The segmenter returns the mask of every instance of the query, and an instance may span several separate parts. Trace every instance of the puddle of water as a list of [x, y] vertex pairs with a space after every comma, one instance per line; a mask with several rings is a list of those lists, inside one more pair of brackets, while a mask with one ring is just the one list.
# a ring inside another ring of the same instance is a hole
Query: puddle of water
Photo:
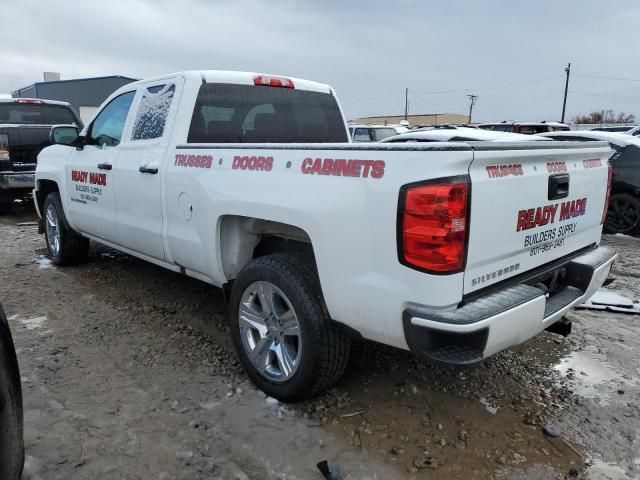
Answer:
[[[603, 356], [585, 351], [571, 353], [566, 357], [562, 358], [558, 364], [554, 366], [554, 369], [569, 379], [575, 392], [580, 395], [587, 398], [595, 398], [601, 396], [602, 386], [609, 382], [615, 382], [628, 383], [621, 374], [616, 372], [605, 360]], [[617, 391], [611, 387], [611, 393]]]

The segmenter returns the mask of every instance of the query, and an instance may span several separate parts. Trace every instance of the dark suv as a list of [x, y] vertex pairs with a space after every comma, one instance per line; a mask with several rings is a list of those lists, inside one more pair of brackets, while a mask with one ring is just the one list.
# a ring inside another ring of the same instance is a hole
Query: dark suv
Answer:
[[82, 128], [81, 120], [68, 103], [64, 102], [25, 98], [0, 99], [0, 213], [8, 211], [14, 199], [24, 195], [34, 188], [34, 177], [38, 153], [45, 147], [50, 145], [49, 135], [52, 125], [64, 124], [73, 125]]

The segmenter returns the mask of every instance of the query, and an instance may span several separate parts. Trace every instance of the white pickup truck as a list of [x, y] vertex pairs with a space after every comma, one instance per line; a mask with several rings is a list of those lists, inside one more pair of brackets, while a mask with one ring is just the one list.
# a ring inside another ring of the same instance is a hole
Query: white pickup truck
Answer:
[[411, 351], [424, 360], [452, 364], [470, 364], [530, 338], [545, 329], [568, 330], [563, 314], [586, 299], [606, 281], [616, 254], [599, 244], [608, 195], [608, 145], [604, 143], [535, 142], [501, 143], [496, 142], [349, 144], [347, 127], [332, 87], [305, 80], [241, 72], [191, 71], [127, 84], [106, 100], [91, 123], [80, 132], [73, 126], [55, 126], [51, 133], [53, 145], [43, 150], [38, 159], [34, 196], [52, 261], [59, 266], [85, 259], [90, 239], [224, 289], [229, 303], [229, 325], [237, 352], [251, 379], [269, 395], [288, 402], [314, 396], [336, 382], [347, 365], [351, 338], [365, 338]]

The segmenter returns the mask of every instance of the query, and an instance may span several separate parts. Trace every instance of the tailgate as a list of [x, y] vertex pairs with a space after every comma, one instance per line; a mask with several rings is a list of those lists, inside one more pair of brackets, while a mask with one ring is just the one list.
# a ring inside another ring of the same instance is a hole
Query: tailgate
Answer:
[[605, 142], [548, 142], [543, 145], [539, 143], [523, 145], [492, 144], [484, 143], [474, 145], [474, 159], [469, 170], [471, 182], [471, 208], [467, 262], [464, 284], [464, 294], [472, 292], [526, 272], [599, 242], [602, 228], [601, 223], [607, 188], [608, 160], [612, 152]]
[[8, 142], [11, 164], [11, 170], [18, 171], [34, 171], [36, 166], [38, 153], [44, 148], [50, 144], [49, 134], [52, 126], [43, 126], [19, 125], [0, 129], [0, 132], [8, 134]]

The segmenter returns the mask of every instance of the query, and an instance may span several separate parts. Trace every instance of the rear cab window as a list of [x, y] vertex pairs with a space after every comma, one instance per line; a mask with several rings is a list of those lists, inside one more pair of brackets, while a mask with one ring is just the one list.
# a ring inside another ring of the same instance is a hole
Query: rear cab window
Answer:
[[192, 116], [187, 143], [335, 143], [348, 142], [347, 133], [339, 107], [333, 95], [326, 93], [295, 89], [264, 86], [229, 84], [203, 84], [200, 88]]

